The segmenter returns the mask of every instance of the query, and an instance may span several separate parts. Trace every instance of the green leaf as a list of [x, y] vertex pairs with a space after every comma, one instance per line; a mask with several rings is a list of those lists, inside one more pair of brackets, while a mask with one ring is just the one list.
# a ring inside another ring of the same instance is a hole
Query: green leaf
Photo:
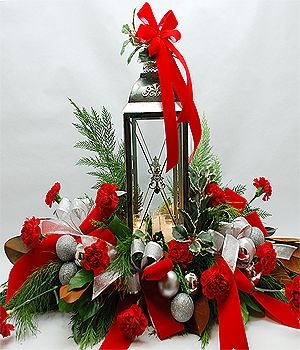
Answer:
[[184, 241], [188, 240], [188, 233], [186, 229], [183, 225], [178, 225], [173, 228], [172, 234], [175, 240], [180, 241]]
[[94, 299], [96, 300], [86, 302], [79, 310], [79, 314], [81, 317], [82, 322], [83, 322], [92, 317], [99, 311], [101, 307], [101, 302], [100, 304], [99, 299]]
[[209, 232], [201, 231], [199, 235], [197, 237], [201, 242], [206, 243], [212, 243], [212, 241], [211, 234]]
[[136, 52], [140, 49], [140, 46], [137, 46], [131, 53], [128, 58], [127, 60], [127, 64], [129, 64], [131, 61]]
[[191, 244], [189, 248], [190, 252], [195, 255], [198, 255], [201, 251], [201, 244], [198, 242], [200, 241], [194, 240]]
[[241, 302], [245, 303], [247, 306], [253, 310], [259, 312], [257, 313], [261, 313], [265, 312], [263, 310], [257, 302], [249, 295], [245, 293], [241, 292], [239, 293]]
[[184, 219], [185, 224], [190, 231], [193, 232], [194, 232], [195, 228], [195, 226], [189, 214], [184, 210], [183, 209], [179, 209], [179, 211], [182, 215]]
[[69, 313], [73, 311], [73, 307], [74, 307], [73, 303], [68, 303], [63, 299], [59, 299], [58, 306], [59, 311], [65, 313]]
[[89, 271], [84, 269], [81, 269], [76, 273], [74, 277], [72, 277], [69, 283], [69, 286], [68, 291], [70, 291], [74, 289], [78, 289], [83, 287], [87, 284], [93, 280], [94, 276], [93, 271]]
[[128, 24], [124, 24], [122, 27], [122, 33], [125, 34], [131, 34], [130, 28]]
[[130, 43], [130, 39], [126, 39], [128, 40], [124, 41], [120, 52], [120, 55], [123, 55], [125, 51], [126, 46]]
[[138, 229], [136, 229], [133, 234], [134, 237], [137, 238], [143, 238], [145, 237], [145, 233], [142, 231]]
[[242, 302], [241, 303], [241, 308], [242, 314], [244, 325], [246, 325], [249, 319], [249, 314], [246, 303]]
[[111, 222], [109, 223], [108, 228], [115, 234], [116, 238], [122, 241], [126, 240], [127, 238], [132, 236], [132, 233], [129, 227], [124, 224], [117, 216], [114, 216]]

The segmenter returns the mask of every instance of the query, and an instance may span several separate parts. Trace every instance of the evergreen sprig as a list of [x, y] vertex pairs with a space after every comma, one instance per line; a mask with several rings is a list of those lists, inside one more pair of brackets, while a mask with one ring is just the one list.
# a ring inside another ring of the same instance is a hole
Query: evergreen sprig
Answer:
[[75, 109], [74, 113], [79, 122], [73, 124], [80, 134], [86, 138], [78, 142], [73, 147], [87, 150], [94, 154], [90, 156], [82, 157], [76, 164], [94, 168], [94, 171], [89, 171], [88, 174], [97, 177], [96, 183], [93, 188], [97, 189], [104, 183], [115, 183], [120, 189], [124, 189], [125, 177], [125, 170], [124, 159], [125, 155], [123, 142], [119, 143], [116, 138], [114, 127], [113, 127], [111, 114], [103, 107], [100, 116], [92, 107], [90, 113], [84, 108], [80, 109], [70, 98], [70, 103]]
[[23, 340], [28, 334], [37, 334], [37, 321], [36, 317], [37, 315], [48, 311], [57, 309], [56, 297], [54, 292], [54, 288], [59, 286], [58, 273], [62, 263], [54, 262], [40, 268], [31, 274], [23, 286], [14, 297], [10, 300], [6, 306], [7, 310], [12, 310], [12, 319], [13, 317], [16, 333], [17, 340]]
[[217, 156], [213, 153], [211, 143], [210, 145], [211, 139], [211, 133], [204, 113], [201, 119], [202, 129], [202, 134], [200, 143], [195, 153], [190, 165], [192, 169], [198, 173], [209, 172], [211, 175], [211, 181], [215, 182], [219, 185], [221, 185], [222, 179], [222, 173], [221, 164]]

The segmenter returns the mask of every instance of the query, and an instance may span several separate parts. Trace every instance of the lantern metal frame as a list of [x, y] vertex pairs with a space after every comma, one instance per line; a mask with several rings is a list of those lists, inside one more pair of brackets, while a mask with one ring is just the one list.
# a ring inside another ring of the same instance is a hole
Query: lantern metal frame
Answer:
[[[126, 179], [127, 205], [127, 223], [130, 228], [133, 228], [133, 215], [138, 213], [138, 204], [137, 200], [138, 188], [138, 165], [137, 149], [138, 145], [137, 132], [137, 121], [142, 120], [159, 120], [163, 119], [163, 112], [161, 102], [133, 102], [127, 104], [123, 111], [124, 123], [125, 153]], [[179, 208], [186, 209], [188, 202], [188, 124], [185, 122], [178, 125], [179, 151], [179, 161], [177, 166], [173, 170], [173, 188], [174, 192], [173, 207], [173, 219], [175, 225], [183, 221], [178, 210]], [[180, 103], [175, 102], [175, 108], [177, 116], [181, 110]], [[163, 167], [166, 166], [164, 161]]]

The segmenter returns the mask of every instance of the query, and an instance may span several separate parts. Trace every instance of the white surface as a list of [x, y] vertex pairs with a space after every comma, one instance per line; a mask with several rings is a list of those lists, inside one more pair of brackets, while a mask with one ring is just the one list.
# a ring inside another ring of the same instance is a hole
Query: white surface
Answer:
[[[120, 1], [80, 0], [24, 1], [4, 1], [0, 3], [0, 63], [1, 83], [0, 92], [1, 114], [1, 216], [0, 221], [1, 245], [11, 236], [18, 234], [24, 218], [31, 215], [42, 216], [50, 214], [43, 202], [45, 193], [53, 182], [60, 181], [63, 187], [63, 194], [72, 197], [89, 191], [94, 179], [85, 175], [85, 169], [73, 166], [83, 153], [71, 147], [80, 137], [72, 126], [74, 119], [67, 97], [88, 108], [92, 106], [99, 110], [103, 104], [112, 112], [118, 135], [122, 136], [121, 111], [126, 103], [131, 86], [138, 76], [141, 67], [134, 62], [127, 67], [126, 57], [120, 58], [119, 51], [124, 37], [120, 32], [122, 24], [130, 22], [133, 7], [141, 5], [143, 1], [124, 0]], [[249, 184], [249, 198], [253, 190], [251, 184], [253, 177], [266, 176], [274, 186], [274, 193], [270, 201], [262, 206], [273, 213], [273, 218], [267, 223], [279, 228], [278, 236], [299, 236], [300, 161], [299, 150], [299, 21], [300, 1], [295, 0], [169, 1], [151, 1], [158, 18], [170, 8], [174, 9], [183, 38], [177, 45], [186, 58], [193, 78], [195, 97], [199, 112], [205, 111], [212, 131], [214, 146], [222, 161], [225, 182]], [[296, 331], [265, 320], [251, 321], [247, 328], [251, 349], [295, 349], [297, 344]], [[57, 315], [41, 322], [41, 335], [22, 344], [21, 348], [67, 349], [76, 348], [68, 338], [67, 319]], [[196, 337], [175, 338], [161, 343], [145, 336], [146, 345], [142, 343], [133, 345], [137, 348], [182, 348], [186, 346], [201, 348]], [[1, 250], [0, 282], [6, 280], [10, 266]], [[6, 344], [8, 349], [19, 349], [12, 338], [0, 344]], [[217, 349], [217, 332], [209, 348]], [[179, 340], [185, 343], [179, 346]]]
[[[3, 345], [4, 350], [30, 350], [35, 349], [52, 350], [56, 349], [71, 350], [77, 350], [78, 346], [68, 337], [71, 333], [68, 324], [68, 317], [60, 314], [51, 314], [42, 317], [39, 324], [40, 332], [36, 337], [31, 337], [21, 344], [17, 343], [13, 336], [0, 341], [0, 346]], [[250, 349], [255, 350], [264, 350], [269, 349], [276, 350], [282, 349], [295, 350], [299, 348], [300, 339], [299, 336], [299, 331], [277, 324], [268, 319], [252, 319], [246, 326], [248, 341]], [[129, 349], [136, 350], [144, 349], [159, 350], [169, 349], [176, 350], [188, 349], [195, 350], [201, 350], [201, 343], [198, 336], [194, 335], [177, 336], [161, 341], [154, 335], [149, 335], [147, 331], [133, 343]], [[215, 350], [219, 349], [218, 327], [213, 328], [211, 340], [206, 350]], [[93, 350], [99, 349], [99, 345], [93, 347]]]

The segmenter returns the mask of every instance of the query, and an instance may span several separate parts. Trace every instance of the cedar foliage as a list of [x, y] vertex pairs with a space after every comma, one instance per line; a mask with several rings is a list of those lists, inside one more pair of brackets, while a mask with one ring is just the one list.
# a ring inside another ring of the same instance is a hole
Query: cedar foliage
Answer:
[[125, 155], [123, 142], [118, 143], [115, 135], [115, 131], [112, 122], [111, 114], [103, 107], [100, 115], [92, 107], [90, 113], [84, 108], [80, 109], [70, 98], [70, 103], [75, 109], [74, 114], [79, 122], [73, 124], [80, 134], [84, 136], [84, 140], [79, 141], [73, 146], [76, 148], [83, 149], [92, 153], [92, 155], [83, 157], [76, 164], [91, 167], [95, 169], [94, 171], [89, 171], [88, 174], [97, 177], [96, 183], [92, 188], [97, 189], [104, 183], [115, 183], [120, 189], [124, 189], [125, 185], [125, 168], [124, 161]]

